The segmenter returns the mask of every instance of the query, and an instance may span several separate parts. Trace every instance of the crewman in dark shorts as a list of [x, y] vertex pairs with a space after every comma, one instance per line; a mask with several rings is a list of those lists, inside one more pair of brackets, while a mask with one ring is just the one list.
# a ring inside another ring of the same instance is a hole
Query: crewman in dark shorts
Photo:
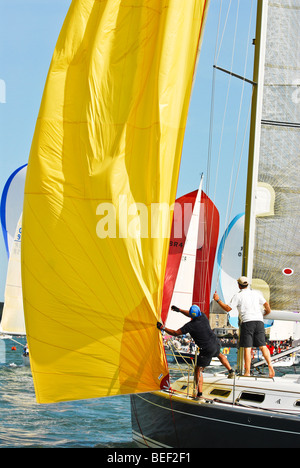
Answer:
[[229, 377], [234, 377], [234, 372], [225, 356], [220, 351], [221, 344], [213, 331], [205, 314], [201, 312], [199, 307], [193, 304], [188, 311], [180, 309], [176, 306], [172, 306], [171, 309], [181, 313], [192, 319], [176, 331], [165, 327], [159, 322], [157, 322], [157, 328], [164, 331], [171, 336], [179, 336], [189, 333], [195, 342], [199, 349], [199, 353], [197, 356], [197, 361], [195, 364], [195, 377], [197, 384], [197, 399], [202, 399], [203, 379], [203, 372], [205, 367], [209, 366], [213, 357], [218, 357], [220, 361], [226, 368], [229, 372]]
[[239, 292], [233, 296], [229, 304], [225, 304], [221, 300], [216, 292], [213, 297], [215, 301], [219, 303], [220, 307], [227, 312], [229, 312], [235, 307], [238, 309], [240, 322], [241, 322], [240, 335], [240, 347], [244, 349], [245, 371], [245, 376], [250, 376], [251, 356], [251, 351], [252, 347], [258, 347], [261, 351], [268, 365], [269, 371], [269, 377], [272, 378], [276, 375], [270, 359], [270, 353], [266, 345], [264, 325], [264, 317], [271, 313], [270, 306], [260, 291], [250, 289], [248, 277], [242, 276], [236, 281], [238, 282]]

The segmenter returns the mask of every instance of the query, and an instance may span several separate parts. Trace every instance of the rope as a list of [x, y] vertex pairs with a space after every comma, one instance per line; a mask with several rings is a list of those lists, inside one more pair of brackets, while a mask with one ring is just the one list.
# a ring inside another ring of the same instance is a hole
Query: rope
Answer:
[[[175, 370], [180, 371], [182, 375], [182, 377], [186, 377], [186, 372], [182, 368], [177, 358], [177, 357], [181, 356], [179, 357], [189, 366], [191, 366], [191, 362], [188, 362], [185, 358], [185, 357], [180, 354], [179, 350], [177, 356], [172, 345], [172, 340], [168, 338], [167, 343], [171, 344], [170, 350], [176, 362], [177, 368], [172, 370]], [[190, 360], [192, 361], [193, 375], [194, 375], [193, 382], [193, 392], [197, 391], [198, 387], [199, 381], [196, 381], [196, 372], [195, 374], [196, 369], [197, 355], [199, 353], [199, 349], [200, 348], [196, 347], [195, 355], [194, 359]], [[187, 395], [188, 397], [189, 395], [189, 374], [188, 374]]]
[[[206, 192], [208, 196], [210, 192], [210, 179], [211, 165], [212, 143], [212, 139], [214, 124], [215, 95], [216, 85], [216, 70], [213, 66], [212, 88], [211, 111], [209, 135], [209, 142], [207, 164], [207, 171]], [[231, 0], [228, 7], [225, 22], [220, 41], [219, 48], [218, 46], [218, 42], [220, 30], [220, 26], [222, 9], [222, 0], [221, 0], [219, 12], [217, 35], [215, 49], [214, 64], [217, 64], [221, 49], [227, 24], [230, 10], [231, 6]], [[220, 163], [221, 150], [223, 135], [225, 120], [229, 94], [230, 84], [230, 79], [229, 84], [227, 89], [226, 104], [223, 119], [222, 129], [216, 168], [215, 182], [212, 200], [215, 205], [216, 198], [216, 190], [218, 178]], [[201, 282], [204, 283], [204, 291], [206, 291], [207, 284], [208, 280], [207, 268], [203, 268]], [[212, 229], [208, 243], [208, 250], [210, 250], [212, 238]], [[212, 227], [214, 223], [214, 210], [213, 212], [211, 223]], [[231, 61], [233, 64], [233, 58], [234, 54], [233, 52]], [[236, 27], [235, 29], [235, 38], [236, 36]]]
[[[248, 110], [248, 114], [246, 124], [244, 131], [243, 141], [239, 159], [238, 164], [238, 169], [236, 175], [233, 193], [231, 203], [230, 202], [230, 195], [228, 198], [227, 206], [225, 220], [226, 218], [226, 224], [227, 226], [231, 218], [232, 209], [233, 205], [233, 202], [235, 198], [235, 194], [239, 173], [241, 162], [247, 131], [248, 125], [250, 120], [251, 110], [251, 104]], [[237, 142], [240, 124], [242, 108], [245, 86], [245, 81], [243, 81], [242, 91], [241, 93], [239, 109], [235, 139], [234, 148], [234, 153], [231, 174], [230, 178], [229, 193], [230, 194], [233, 181], [234, 164], [236, 155], [237, 146]], [[248, 59], [248, 48], [247, 50], [244, 66], [244, 76], [245, 78]], [[247, 44], [250, 40], [251, 25], [251, 21], [249, 21]], [[252, 16], [253, 0], [251, 6], [250, 15], [250, 19]], [[238, 14], [237, 17], [238, 20]], [[252, 92], [253, 95], [253, 89]]]
[[139, 427], [140, 433], [146, 446], [149, 448], [149, 445], [143, 433], [142, 429], [140, 425], [136, 408], [136, 406], [134, 398], [131, 398], [131, 403], [134, 413], [138, 427]]
[[179, 350], [179, 355], [176, 355], [175, 352], [172, 342], [171, 338], [168, 338], [166, 341], [166, 342], [169, 346], [169, 350], [171, 351], [171, 356], [173, 356], [175, 360], [178, 367], [178, 369], [181, 373], [184, 378], [185, 373], [181, 366], [177, 358], [180, 355], [180, 357], [184, 360], [185, 364], [189, 365], [191, 364], [187, 361], [186, 361], [185, 357], [181, 355]]

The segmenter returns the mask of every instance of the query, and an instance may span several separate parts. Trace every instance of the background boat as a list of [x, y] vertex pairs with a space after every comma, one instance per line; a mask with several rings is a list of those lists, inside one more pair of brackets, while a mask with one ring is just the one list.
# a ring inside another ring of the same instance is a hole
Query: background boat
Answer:
[[8, 337], [11, 342], [6, 345], [17, 346], [19, 352], [22, 352], [24, 366], [25, 365], [29, 366], [29, 356], [24, 354], [23, 345], [18, 338], [21, 336], [26, 336], [23, 302], [21, 271], [21, 251], [22, 229], [22, 212], [24, 196], [24, 190], [27, 164], [16, 169], [9, 177], [4, 187], [1, 198], [1, 220], [3, 239], [8, 258], [8, 262], [3, 307], [0, 319], [0, 333]]

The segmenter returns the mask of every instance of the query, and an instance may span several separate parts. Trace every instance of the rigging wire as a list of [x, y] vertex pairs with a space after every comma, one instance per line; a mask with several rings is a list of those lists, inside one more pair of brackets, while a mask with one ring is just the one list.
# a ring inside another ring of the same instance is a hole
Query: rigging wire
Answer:
[[[216, 197], [217, 182], [220, 162], [221, 156], [221, 152], [223, 140], [225, 123], [228, 108], [229, 94], [232, 78], [232, 76], [229, 76], [228, 84], [225, 102], [223, 118], [222, 123], [218, 154], [217, 165], [217, 174], [215, 182], [214, 193], [214, 201]], [[238, 12], [236, 16], [234, 35], [232, 53], [231, 60], [230, 71], [232, 71], [235, 52], [236, 38], [237, 32], [238, 16]], [[239, 0], [238, 1], [238, 9], [239, 7]]]
[[[211, 99], [210, 122], [209, 140], [208, 149], [207, 168], [206, 189], [206, 193], [209, 194], [210, 174], [211, 165], [212, 143], [212, 136], [213, 132], [212, 131], [214, 119], [215, 99], [215, 88], [216, 70], [217, 69], [213, 68], [212, 81], [212, 89], [211, 93], [212, 95]], [[214, 63], [216, 63], [217, 52], [217, 48], [220, 26], [222, 7], [222, 0], [221, 1], [220, 6], [217, 32], [215, 48], [214, 59]]]
[[[237, 147], [237, 141], [239, 130], [241, 117], [243, 100], [245, 87], [245, 81], [243, 81], [239, 110], [237, 124], [234, 147], [234, 154], [232, 168], [230, 181], [229, 192], [230, 194], [231, 190], [233, 177], [233, 170]], [[231, 209], [233, 203], [236, 185], [238, 177], [241, 160], [241, 153], [240, 156], [237, 174], [231, 202]], [[229, 208], [229, 196], [228, 201], [226, 215], [226, 220], [228, 225], [231, 215], [231, 211]], [[248, 116], [245, 129], [243, 142], [242, 149], [243, 151], [243, 147], [245, 140], [245, 133], [248, 126], [250, 114], [251, 106], [248, 112]], [[247, 66], [248, 60], [248, 47], [247, 49], [246, 56], [244, 66], [244, 73], [243, 75], [245, 78]], [[251, 28], [251, 21], [249, 21], [248, 34], [248, 38], [247, 43], [249, 44]], [[252, 16], [253, 0], [252, 0], [250, 15], [250, 19]]]
[[[238, 140], [242, 113], [242, 106], [244, 97], [245, 81], [243, 81], [243, 85], [240, 100], [235, 139], [233, 155], [234, 155], [231, 171], [227, 200], [226, 214], [225, 219], [225, 226], [228, 226], [235, 198], [236, 190], [244, 148], [251, 112], [251, 100], [245, 126], [241, 150], [240, 151], [239, 160], [237, 164], [237, 170], [234, 183], [233, 180], [235, 165], [234, 161], [236, 157]], [[231, 76], [229, 77], [223, 117], [216, 169], [216, 174], [212, 200], [215, 202], [218, 183], [219, 171], [222, 150], [225, 121], [227, 114], [229, 102], [229, 94], [231, 86]], [[214, 123], [215, 94], [216, 80], [216, 71], [214, 67], [212, 85], [211, 112], [209, 136], [208, 161], [207, 168], [208, 178], [210, 178], [212, 154], [212, 139]], [[215, 56], [214, 63], [216, 66], [220, 55], [228, 20], [229, 13], [231, 6], [231, 0], [228, 7], [220, 42], [218, 48], [218, 41], [220, 26], [220, 21], [222, 6], [222, 0], [221, 2], [219, 15], [218, 32], [215, 49]], [[232, 72], [236, 48], [237, 36], [237, 30], [239, 19], [239, 10], [240, 2], [238, 1], [238, 6], [235, 24], [233, 42], [230, 70]], [[253, 6], [253, 0], [252, 1], [249, 17], [250, 19], [248, 29], [247, 46], [250, 42], [251, 26], [251, 22]], [[245, 78], [248, 62], [248, 47], [245, 55], [244, 70], [244, 76]], [[217, 274], [216, 286], [218, 286], [219, 280], [220, 268]], [[208, 179], [207, 184], [207, 193], [209, 193], [209, 186], [210, 182]]]
[[[227, 202], [225, 221], [226, 228], [225, 235], [228, 233], [228, 229], [229, 223], [231, 219], [233, 206], [240, 169], [244, 147], [251, 114], [251, 104], [252, 98], [250, 101], [246, 123], [245, 125], [243, 139], [239, 159], [237, 165], [237, 170], [234, 183], [233, 184], [233, 179], [238, 139], [241, 117], [242, 109], [245, 87], [245, 81], [243, 81], [242, 90], [241, 95], [237, 122], [237, 126], [234, 145], [233, 159], [232, 166], [229, 188], [228, 190], [229, 194]], [[243, 76], [245, 77], [247, 68], [248, 60], [248, 47], [247, 49], [246, 56], [244, 66], [244, 72]], [[250, 41], [251, 27], [251, 19], [249, 22], [247, 45]], [[253, 0], [252, 0], [250, 14], [250, 18], [252, 18]], [[217, 286], [219, 281], [220, 269], [219, 269], [217, 277]], [[220, 266], [222, 265], [223, 258], [223, 254], [222, 254]], [[231, 201], [230, 203], [230, 194], [232, 190]], [[252, 96], [253, 94], [253, 85], [252, 87]]]
[[[216, 70], [213, 66], [212, 89], [211, 107], [210, 116], [209, 143], [208, 150], [207, 178], [206, 193], [209, 194], [210, 176], [211, 163], [212, 145], [212, 140], [214, 121], [215, 98], [216, 84]], [[218, 64], [218, 59], [221, 49], [223, 41], [228, 19], [232, 1], [231, 0], [228, 7], [226, 16], [221, 37], [220, 43], [218, 49], [218, 44], [222, 11], [223, 0], [220, 3], [218, 24], [216, 40], [214, 58], [214, 65]], [[219, 159], [218, 161], [217, 168], [217, 173], [219, 166]]]
[[179, 350], [177, 355], [176, 352], [176, 351], [173, 345], [173, 343], [171, 337], [166, 340], [166, 344], [168, 345], [168, 349], [170, 350], [170, 354], [174, 359], [176, 363], [176, 369], [181, 372], [182, 377], [186, 376], [185, 375], [185, 372], [182, 367], [181, 367], [179, 362], [178, 357], [182, 358], [184, 364], [190, 365], [190, 364], [180, 353], [180, 351]]
[[[224, 129], [228, 105], [230, 87], [231, 83], [231, 75], [229, 78], [225, 102], [225, 107], [223, 115], [223, 119], [222, 123], [221, 132], [218, 155], [216, 168], [216, 172], [214, 190], [212, 199], [215, 205], [216, 196], [216, 192], [218, 180], [220, 163], [221, 157], [221, 151], [223, 139]], [[231, 65], [230, 69], [232, 72], [233, 65], [233, 61], [235, 52], [235, 48], [237, 29], [237, 23], [238, 13], [236, 17], [233, 46], [232, 48]], [[220, 53], [221, 47], [223, 40], [228, 18], [231, 5], [231, 0], [228, 8], [227, 12], [225, 24], [222, 35], [218, 53], [214, 64], [216, 64]], [[211, 244], [211, 237], [209, 240], [209, 247]], [[205, 282], [207, 282], [207, 275], [205, 275]], [[209, 129], [212, 133], [213, 128]], [[239, 5], [239, 0], [238, 1], [238, 7]], [[212, 148], [210, 148], [211, 153]], [[222, 8], [222, 1], [221, 6]], [[215, 79], [214, 84], [215, 86]], [[221, 16], [221, 10], [220, 13]], [[212, 222], [213, 225], [213, 219]]]
[[[208, 154], [207, 161], [207, 177], [205, 182], [206, 184], [206, 193], [209, 197], [210, 187], [212, 151], [213, 136], [214, 118], [215, 102], [216, 80], [216, 70], [213, 66], [212, 80], [211, 99], [210, 119], [209, 132]], [[214, 64], [217, 63], [217, 59], [219, 55], [229, 15], [230, 8], [231, 4], [231, 0], [230, 1], [226, 16], [225, 23], [221, 37], [219, 48], [218, 47], [219, 38], [222, 13], [223, 0], [220, 0], [219, 14], [215, 46], [214, 59]], [[208, 280], [207, 265], [207, 261], [205, 267], [200, 270], [202, 272], [200, 275], [199, 281], [205, 284], [203, 291], [207, 291], [206, 290]], [[211, 235], [208, 244], [208, 251], [210, 250], [211, 244]], [[214, 223], [214, 211], [213, 213], [211, 223], [212, 227]], [[204, 219], [207, 219], [207, 211], [204, 214]], [[215, 206], [215, 195], [212, 200]], [[219, 163], [217, 167], [217, 173], [218, 171]], [[204, 232], [205, 238], [206, 236], [206, 232]], [[201, 305], [199, 304], [199, 305], [201, 309]]]

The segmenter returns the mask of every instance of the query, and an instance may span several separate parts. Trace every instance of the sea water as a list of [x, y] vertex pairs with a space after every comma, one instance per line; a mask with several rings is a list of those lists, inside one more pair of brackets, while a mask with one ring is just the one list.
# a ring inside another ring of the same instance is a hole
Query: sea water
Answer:
[[99, 448], [125, 448], [136, 447], [132, 440], [130, 402], [129, 396], [123, 396], [41, 405], [36, 402], [32, 376], [30, 366], [23, 366], [22, 345], [26, 343], [24, 338], [16, 338], [16, 341], [0, 339], [0, 448], [88, 448], [92, 447]]

